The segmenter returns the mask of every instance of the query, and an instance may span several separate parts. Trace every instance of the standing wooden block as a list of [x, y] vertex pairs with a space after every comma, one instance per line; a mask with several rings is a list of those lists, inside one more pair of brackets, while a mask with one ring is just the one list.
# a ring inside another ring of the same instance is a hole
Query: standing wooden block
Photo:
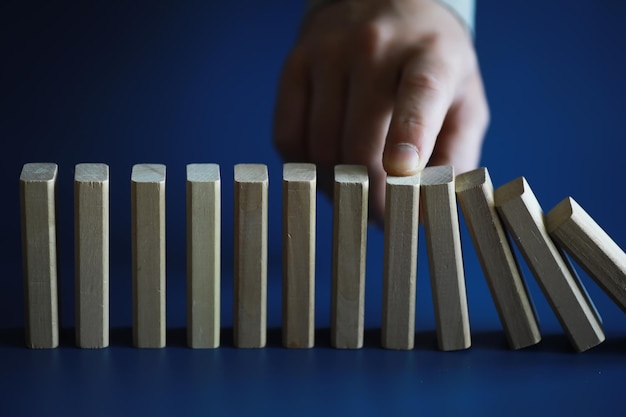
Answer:
[[600, 344], [605, 338], [602, 327], [593, 307], [588, 301], [581, 285], [572, 274], [566, 262], [549, 236], [545, 226], [542, 208], [524, 177], [520, 177], [496, 189], [494, 194], [496, 207], [506, 227], [517, 245], [575, 349], [582, 352]]
[[626, 254], [615, 242], [577, 202], [572, 197], [567, 197], [552, 209], [545, 217], [547, 230], [557, 243], [570, 254], [619, 307], [626, 313]]
[[196, 348], [215, 348], [220, 346], [220, 253], [221, 209], [221, 182], [219, 164], [187, 164], [186, 196], [187, 200], [187, 342], [189, 347]]
[[382, 346], [388, 349], [409, 350], [414, 348], [415, 328], [415, 302], [419, 213], [419, 194], [420, 174], [404, 177], [388, 177], [386, 183], [386, 193], [384, 239], [383, 301], [382, 306]]
[[465, 283], [455, 188], [454, 170], [452, 166], [435, 166], [424, 169], [421, 176], [421, 201], [429, 264], [430, 277], [435, 314], [436, 326], [439, 349], [443, 351], [459, 350], [469, 348], [471, 344], [471, 340]]
[[76, 344], [82, 348], [103, 348], [109, 346], [109, 167], [105, 164], [82, 163], [76, 165], [74, 183], [75, 213], [75, 254]]
[[291, 348], [310, 348], [314, 346], [314, 339], [315, 323], [314, 318], [315, 268], [316, 196], [316, 168], [314, 164], [294, 163], [285, 163], [283, 169], [283, 346]]
[[336, 348], [353, 349], [361, 348], [363, 344], [364, 330], [364, 305], [368, 208], [369, 179], [366, 166], [357, 165], [339, 165], [335, 167], [334, 200], [332, 299], [331, 330], [331, 345]]
[[456, 176], [456, 193], [477, 254], [510, 348], [519, 349], [536, 344], [542, 339], [534, 308], [523, 277], [519, 270], [517, 261], [511, 248], [506, 233], [495, 208], [493, 184], [486, 168], [480, 168]]
[[133, 269], [133, 339], [135, 347], [146, 348], [160, 348], [166, 345], [165, 285], [166, 276], [165, 223], [165, 188], [166, 166], [158, 164], [137, 164], [132, 167], [131, 182]]
[[24, 275], [26, 345], [31, 348], [56, 348], [59, 343], [59, 319], [57, 269], [56, 224], [56, 205], [55, 198], [58, 167], [53, 163], [28, 163], [23, 166], [20, 178], [20, 185], [22, 228], [23, 267]]
[[245, 348], [261, 348], [266, 346], [267, 257], [268, 175], [267, 166], [262, 164], [237, 164], [234, 168], [235, 189], [234, 194], [235, 219], [234, 254], [234, 343], [236, 347]]

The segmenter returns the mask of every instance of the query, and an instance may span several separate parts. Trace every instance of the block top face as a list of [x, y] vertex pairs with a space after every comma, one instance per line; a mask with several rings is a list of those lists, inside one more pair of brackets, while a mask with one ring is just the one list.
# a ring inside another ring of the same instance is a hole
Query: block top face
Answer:
[[238, 164], [234, 166], [234, 176], [235, 182], [268, 182], [268, 172], [266, 164]]
[[187, 180], [191, 182], [215, 182], [220, 181], [220, 169], [219, 164], [207, 163], [205, 164], [188, 164], [186, 168]]
[[316, 167], [314, 164], [306, 163], [285, 163], [283, 166], [283, 180], [290, 182], [311, 182], [316, 180]]
[[421, 174], [420, 173], [410, 176], [387, 176], [386, 183], [389, 185], [398, 185], [413, 186], [417, 186], [420, 184], [420, 180]]
[[526, 192], [530, 191], [529, 185], [524, 177], [519, 177], [499, 187], [495, 190], [494, 197], [496, 206], [501, 206], [505, 204], [509, 201], [513, 199], [521, 196]]
[[20, 177], [20, 181], [37, 182], [46, 182], [54, 180], [57, 176], [58, 168], [57, 164], [53, 163], [26, 163], [23, 167]]
[[137, 164], [132, 167], [131, 180], [134, 182], [144, 182], [148, 183], [159, 182], [165, 182], [166, 169], [165, 165], [159, 164]]
[[449, 165], [439, 166], [428, 167], [423, 170], [421, 176], [421, 186], [427, 186], [440, 185], [452, 183], [454, 180], [454, 170], [453, 166]]
[[75, 170], [75, 181], [80, 182], [105, 182], [109, 180], [109, 169], [108, 165], [99, 163], [81, 163], [76, 165]]
[[344, 164], [342, 165], [336, 165], [334, 169], [335, 181], [339, 183], [357, 183], [361, 184], [363, 183], [367, 184], [369, 181], [367, 167], [363, 165], [352, 165]]
[[483, 167], [479, 167], [479, 168], [457, 175], [455, 179], [455, 186], [457, 192], [461, 192], [470, 189], [482, 186], [482, 185], [487, 183], [491, 183], [490, 177], [487, 168]]
[[545, 221], [547, 230], [550, 232], [559, 227], [563, 223], [573, 216], [575, 210], [577, 211], [583, 209], [570, 197], [566, 197], [553, 208], [545, 215]]

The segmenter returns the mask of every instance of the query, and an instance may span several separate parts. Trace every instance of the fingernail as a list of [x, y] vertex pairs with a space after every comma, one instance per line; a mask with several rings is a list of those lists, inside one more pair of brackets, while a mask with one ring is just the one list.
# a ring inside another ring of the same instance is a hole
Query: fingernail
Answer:
[[412, 175], [417, 173], [419, 169], [419, 155], [417, 149], [414, 145], [407, 143], [400, 143], [387, 148], [385, 151], [383, 159], [383, 164], [386, 171], [389, 175], [400, 176]]

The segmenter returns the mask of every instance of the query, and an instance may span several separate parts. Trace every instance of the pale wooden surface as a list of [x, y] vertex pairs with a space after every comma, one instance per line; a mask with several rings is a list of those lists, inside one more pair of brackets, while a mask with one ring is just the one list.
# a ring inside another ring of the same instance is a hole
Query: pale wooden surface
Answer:
[[283, 321], [282, 338], [283, 346], [290, 348], [310, 348], [314, 346], [315, 324], [314, 316], [315, 296], [315, 246], [316, 224], [316, 168], [314, 164], [298, 163], [285, 163], [283, 167], [283, 309], [282, 317]]
[[532, 272], [575, 349], [582, 352], [600, 344], [605, 338], [602, 326], [596, 315], [594, 308], [587, 302], [586, 296], [550, 237], [545, 227], [542, 208], [524, 177], [520, 177], [505, 184], [496, 189], [494, 194], [496, 207], [507, 229], [514, 239]]
[[509, 347], [513, 349], [519, 349], [536, 344], [542, 339], [532, 300], [503, 226], [494, 206], [494, 189], [488, 170], [482, 167], [456, 176], [456, 194], [492, 297], [506, 336]]
[[435, 166], [425, 168], [421, 175], [421, 202], [427, 249], [431, 284], [439, 349], [443, 351], [460, 350], [471, 347], [471, 339], [463, 263], [455, 188], [454, 170], [452, 166]]
[[220, 344], [220, 290], [221, 208], [221, 186], [220, 167], [216, 164], [188, 164], [186, 168], [187, 228], [187, 345], [192, 348], [217, 348]]
[[415, 313], [417, 254], [419, 213], [420, 174], [407, 177], [388, 177], [386, 181], [386, 198], [385, 213], [382, 317], [381, 331], [382, 335], [382, 346], [387, 349], [408, 350], [414, 348], [415, 328]]
[[334, 206], [333, 225], [333, 263], [331, 303], [331, 345], [336, 348], [353, 349], [361, 348], [363, 344], [364, 330], [364, 302], [365, 284], [369, 181], [367, 167], [360, 165], [339, 165], [334, 168], [335, 177], [333, 202]]
[[235, 212], [234, 239], [235, 248], [234, 253], [234, 346], [242, 348], [261, 348], [266, 346], [267, 286], [267, 244], [268, 188], [269, 184], [267, 166], [263, 164], [237, 164], [234, 168], [234, 208]]
[[572, 197], [567, 197], [546, 214], [545, 218], [547, 230], [557, 243], [572, 257], [624, 312], [626, 312], [626, 254], [617, 244], [583, 208]]
[[166, 166], [159, 164], [137, 164], [132, 167], [131, 183], [133, 274], [133, 341], [135, 346], [141, 348], [160, 348], [165, 346], [166, 342], [166, 288], [165, 283], [166, 279], [165, 214], [165, 188]]
[[20, 177], [20, 185], [24, 284], [26, 345], [31, 348], [56, 348], [59, 343], [59, 319], [56, 232], [56, 206], [55, 197], [58, 167], [55, 163], [28, 163], [23, 166]]
[[109, 168], [106, 164], [94, 163], [82, 163], [75, 166], [74, 185], [75, 210], [74, 214], [75, 228], [75, 293], [76, 344], [82, 348], [103, 348], [109, 346]]

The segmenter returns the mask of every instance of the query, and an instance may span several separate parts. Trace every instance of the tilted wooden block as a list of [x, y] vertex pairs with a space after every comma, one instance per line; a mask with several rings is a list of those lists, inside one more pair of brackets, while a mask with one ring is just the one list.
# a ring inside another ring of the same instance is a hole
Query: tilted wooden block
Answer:
[[133, 272], [133, 342], [136, 347], [145, 348], [163, 348], [166, 343], [166, 255], [165, 232], [165, 190], [166, 166], [159, 164], [137, 164], [132, 167], [131, 180], [131, 188]]
[[315, 247], [316, 225], [316, 168], [314, 164], [294, 163], [285, 163], [283, 167], [283, 335], [283, 346], [291, 348], [310, 348], [314, 346], [315, 324], [314, 316], [315, 296]]
[[386, 195], [384, 237], [383, 294], [382, 311], [382, 346], [388, 349], [409, 350], [414, 348], [415, 328], [415, 311], [417, 256], [419, 213], [420, 174], [407, 177], [388, 177], [386, 181]]
[[109, 346], [109, 168], [106, 164], [92, 163], [76, 164], [74, 182], [75, 208], [75, 260], [76, 344], [82, 348], [103, 348]]
[[221, 222], [221, 188], [220, 167], [216, 164], [188, 164], [186, 173], [187, 223], [187, 345], [192, 348], [217, 348], [220, 344], [220, 314]]
[[23, 266], [24, 280], [26, 345], [31, 348], [56, 348], [59, 343], [59, 319], [57, 261], [56, 208], [55, 198], [58, 167], [55, 163], [28, 163], [23, 166], [20, 177], [20, 197], [21, 203]]
[[459, 350], [469, 348], [471, 344], [471, 339], [460, 236], [455, 187], [454, 170], [452, 166], [435, 166], [425, 168], [421, 175], [421, 203], [429, 264], [430, 275], [439, 349], [444, 351]]
[[366, 166], [360, 165], [337, 165], [335, 169], [333, 225], [333, 265], [331, 303], [331, 345], [336, 348], [356, 349], [363, 347], [364, 327], [364, 300], [365, 286], [369, 180]]
[[234, 343], [236, 347], [245, 348], [261, 348], [266, 346], [267, 286], [267, 232], [268, 200], [268, 177], [267, 166], [262, 164], [237, 164], [234, 168], [234, 208], [235, 212], [234, 261]]
[[590, 305], [585, 294], [581, 289], [581, 285], [572, 274], [569, 267], [550, 237], [545, 227], [542, 208], [524, 177], [521, 177], [503, 185], [495, 190], [495, 205], [508, 231], [513, 237], [532, 272], [575, 349], [581, 352], [600, 344], [605, 338], [602, 326], [592, 305]]
[[518, 349], [534, 345], [542, 339], [532, 301], [504, 228], [494, 206], [494, 189], [488, 170], [482, 167], [456, 176], [456, 193], [471, 237], [510, 348]]
[[572, 197], [567, 197], [548, 212], [545, 218], [547, 230], [557, 243], [572, 257], [624, 312], [626, 312], [626, 254], [615, 242], [581, 206]]

